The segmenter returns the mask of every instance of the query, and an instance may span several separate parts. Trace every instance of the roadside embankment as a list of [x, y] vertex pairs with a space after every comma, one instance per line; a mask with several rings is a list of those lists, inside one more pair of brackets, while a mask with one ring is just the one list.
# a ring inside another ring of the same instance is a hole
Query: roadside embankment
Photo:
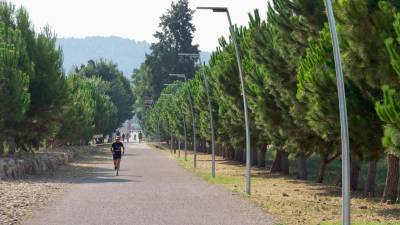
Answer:
[[103, 146], [80, 146], [57, 148], [31, 155], [27, 155], [12, 159], [8, 158], [0, 158], [0, 161], [3, 173], [0, 183], [0, 225], [14, 225], [18, 224], [26, 217], [31, 215], [35, 212], [48, 204], [67, 190], [76, 185], [80, 178], [89, 176], [92, 171], [96, 170], [98, 162], [110, 161], [109, 148], [108, 144]]
[[21, 155], [17, 157], [7, 158], [0, 158], [0, 180], [10, 180], [23, 178], [27, 175], [36, 175], [46, 173], [52, 173], [56, 171], [60, 166], [65, 165], [73, 160], [79, 152], [85, 152], [89, 151], [95, 147], [89, 146], [82, 146], [78, 147], [63, 147], [49, 150], [41, 152]]

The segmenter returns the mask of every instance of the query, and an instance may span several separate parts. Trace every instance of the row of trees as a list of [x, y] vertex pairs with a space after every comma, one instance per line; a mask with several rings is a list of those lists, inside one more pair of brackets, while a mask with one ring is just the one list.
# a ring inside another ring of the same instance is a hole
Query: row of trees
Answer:
[[195, 68], [193, 60], [194, 59], [179, 57], [177, 53], [198, 53], [198, 46], [192, 44], [193, 36], [195, 28], [191, 22], [194, 11], [189, 8], [188, 0], [181, 0], [176, 3], [172, 3], [168, 12], [160, 17], [161, 22], [159, 23], [160, 31], [155, 32], [154, 36], [158, 41], [150, 46], [151, 53], [146, 55], [145, 61], [141, 64], [140, 68], [136, 69], [133, 73], [132, 77], [134, 89], [134, 94], [137, 98], [135, 102], [135, 113], [139, 121], [143, 121], [145, 110], [145, 101], [152, 99], [157, 99], [160, 95], [161, 90], [166, 86], [163, 85], [173, 82], [174, 78], [167, 75], [173, 73], [185, 73], [188, 78], [194, 77]]
[[[265, 151], [276, 151], [276, 157], [271, 167], [271, 172], [289, 173], [288, 158], [290, 154], [297, 159], [298, 165], [296, 172], [299, 179], [308, 179], [307, 160], [312, 155], [320, 156], [320, 165], [316, 182], [323, 182], [327, 165], [340, 156], [340, 128], [336, 82], [331, 39], [327, 23], [323, 1], [305, 0], [274, 0], [268, 6], [267, 19], [261, 20], [257, 9], [249, 15], [249, 26], [235, 28], [242, 56], [251, 120], [252, 165], [265, 166]], [[400, 48], [399, 38], [400, 26], [399, 2], [392, 0], [344, 0], [335, 2], [335, 9], [340, 37], [345, 75], [345, 85], [348, 109], [351, 149], [351, 187], [354, 191], [360, 187], [359, 180], [361, 162], [368, 162], [369, 167], [364, 189], [366, 195], [374, 195], [378, 160], [387, 157], [388, 173], [382, 200], [396, 202], [399, 176], [400, 136], [399, 118], [400, 114], [399, 76]], [[213, 113], [217, 136], [217, 153], [231, 159], [245, 162], [243, 109], [238, 74], [233, 45], [228, 39], [220, 38], [219, 45], [205, 69], [212, 91]], [[177, 139], [183, 140], [182, 120], [189, 125], [192, 120], [188, 99], [189, 93], [193, 96], [200, 148], [207, 152], [210, 140], [209, 121], [206, 96], [201, 74], [198, 69], [193, 79], [188, 82], [166, 88], [161, 92], [169, 95], [162, 95], [152, 108], [146, 112], [143, 122], [147, 135], [157, 135], [157, 123], [161, 124], [160, 128], [164, 138], [172, 134]]]
[[30, 150], [38, 148], [47, 141], [55, 139], [71, 143], [78, 143], [87, 142], [93, 134], [98, 133], [108, 134], [115, 130], [123, 122], [132, 116], [132, 108], [133, 96], [129, 82], [113, 63], [102, 60], [96, 62], [92, 61], [76, 69], [69, 76], [65, 76], [62, 66], [63, 60], [62, 50], [56, 45], [56, 37], [47, 26], [37, 33], [29, 18], [27, 11], [23, 8], [16, 9], [11, 3], [0, 2], [0, 155], [6, 146], [11, 155], [17, 150]]

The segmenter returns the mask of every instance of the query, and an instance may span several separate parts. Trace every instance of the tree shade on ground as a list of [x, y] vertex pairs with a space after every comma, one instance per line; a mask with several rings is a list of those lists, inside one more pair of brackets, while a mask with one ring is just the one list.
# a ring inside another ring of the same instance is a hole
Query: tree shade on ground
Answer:
[[[320, 165], [316, 182], [323, 182], [328, 164], [341, 156], [340, 145], [340, 132], [335, 72], [331, 42], [323, 1], [316, 2], [311, 0], [274, 0], [268, 5], [268, 12], [265, 20], [261, 20], [258, 9], [250, 14], [248, 27], [234, 27], [243, 57], [243, 65], [245, 72], [245, 86], [248, 97], [251, 120], [252, 165], [265, 165], [265, 151], [276, 151], [275, 158], [271, 166], [271, 172], [289, 173], [288, 157], [296, 158], [299, 164], [296, 171], [298, 179], [307, 179], [307, 158], [316, 155], [320, 157]], [[351, 190], [358, 190], [362, 187], [359, 180], [361, 164], [369, 163], [369, 167], [364, 186], [365, 195], [374, 196], [376, 192], [377, 161], [385, 157], [388, 161], [388, 175], [383, 200], [393, 202], [399, 197], [397, 191], [399, 173], [398, 168], [399, 158], [395, 150], [397, 145], [397, 106], [398, 76], [396, 72], [398, 61], [399, 44], [391, 39], [396, 37], [399, 22], [395, 20], [399, 5], [396, 1], [353, 1], [334, 1], [345, 69], [345, 86], [349, 111], [350, 140], [351, 144]], [[213, 112], [217, 137], [217, 154], [241, 162], [245, 162], [244, 139], [244, 126], [240, 88], [235, 64], [233, 46], [229, 39], [220, 38], [218, 47], [213, 53], [209, 62], [205, 67], [212, 91]], [[204, 89], [200, 72], [196, 71], [194, 78], [187, 83], [178, 83], [172, 88], [163, 89], [161, 93], [169, 94], [169, 101], [164, 98], [157, 101], [150, 110], [143, 109], [141, 119], [148, 136], [157, 136], [157, 122], [161, 124], [161, 136], [164, 140], [171, 135], [182, 141], [182, 117], [178, 111], [171, 109], [170, 100], [178, 101], [187, 126], [190, 122], [190, 115], [187, 101], [187, 90], [191, 90], [194, 97], [195, 111], [199, 133], [199, 151], [210, 151], [210, 140], [208, 130], [208, 117]], [[339, 186], [341, 172], [337, 171]], [[145, 78], [139, 78], [138, 84]], [[144, 74], [144, 68], [139, 72]]]

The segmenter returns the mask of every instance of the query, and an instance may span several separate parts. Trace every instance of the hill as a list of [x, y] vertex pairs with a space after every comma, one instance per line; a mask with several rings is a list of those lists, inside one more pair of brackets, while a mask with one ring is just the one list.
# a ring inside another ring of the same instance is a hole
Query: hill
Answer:
[[150, 44], [144, 41], [141, 42], [129, 39], [114, 36], [108, 37], [99, 37], [76, 38], [59, 38], [57, 41], [62, 48], [64, 53], [64, 68], [67, 72], [71, 69], [73, 65], [79, 65], [84, 64], [89, 60], [102, 58], [110, 60], [118, 64], [118, 66], [123, 72], [126, 77], [130, 77], [134, 68], [138, 68], [145, 58], [145, 54], [149, 52]]
[[[138, 41], [114, 36], [108, 37], [92, 36], [94, 37], [76, 38], [58, 38], [57, 43], [63, 48], [64, 58], [64, 68], [67, 73], [74, 65], [86, 64], [88, 60], [104, 58], [105, 59], [111, 60], [118, 65], [119, 69], [123, 72], [126, 77], [130, 78], [132, 73], [133, 69], [138, 68], [145, 58], [145, 54], [150, 52], [150, 43], [143, 41]], [[201, 56], [204, 62], [208, 62], [210, 56], [210, 52], [202, 52]]]

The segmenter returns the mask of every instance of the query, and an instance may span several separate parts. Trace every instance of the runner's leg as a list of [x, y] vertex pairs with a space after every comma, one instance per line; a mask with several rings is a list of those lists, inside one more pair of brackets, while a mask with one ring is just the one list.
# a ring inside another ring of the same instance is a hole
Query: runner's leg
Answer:
[[118, 159], [117, 162], [117, 166], [119, 170], [120, 166], [121, 159]]
[[116, 175], [117, 177], [119, 175], [120, 163], [120, 159], [118, 159], [117, 162], [117, 167], [116, 172], [117, 170]]

